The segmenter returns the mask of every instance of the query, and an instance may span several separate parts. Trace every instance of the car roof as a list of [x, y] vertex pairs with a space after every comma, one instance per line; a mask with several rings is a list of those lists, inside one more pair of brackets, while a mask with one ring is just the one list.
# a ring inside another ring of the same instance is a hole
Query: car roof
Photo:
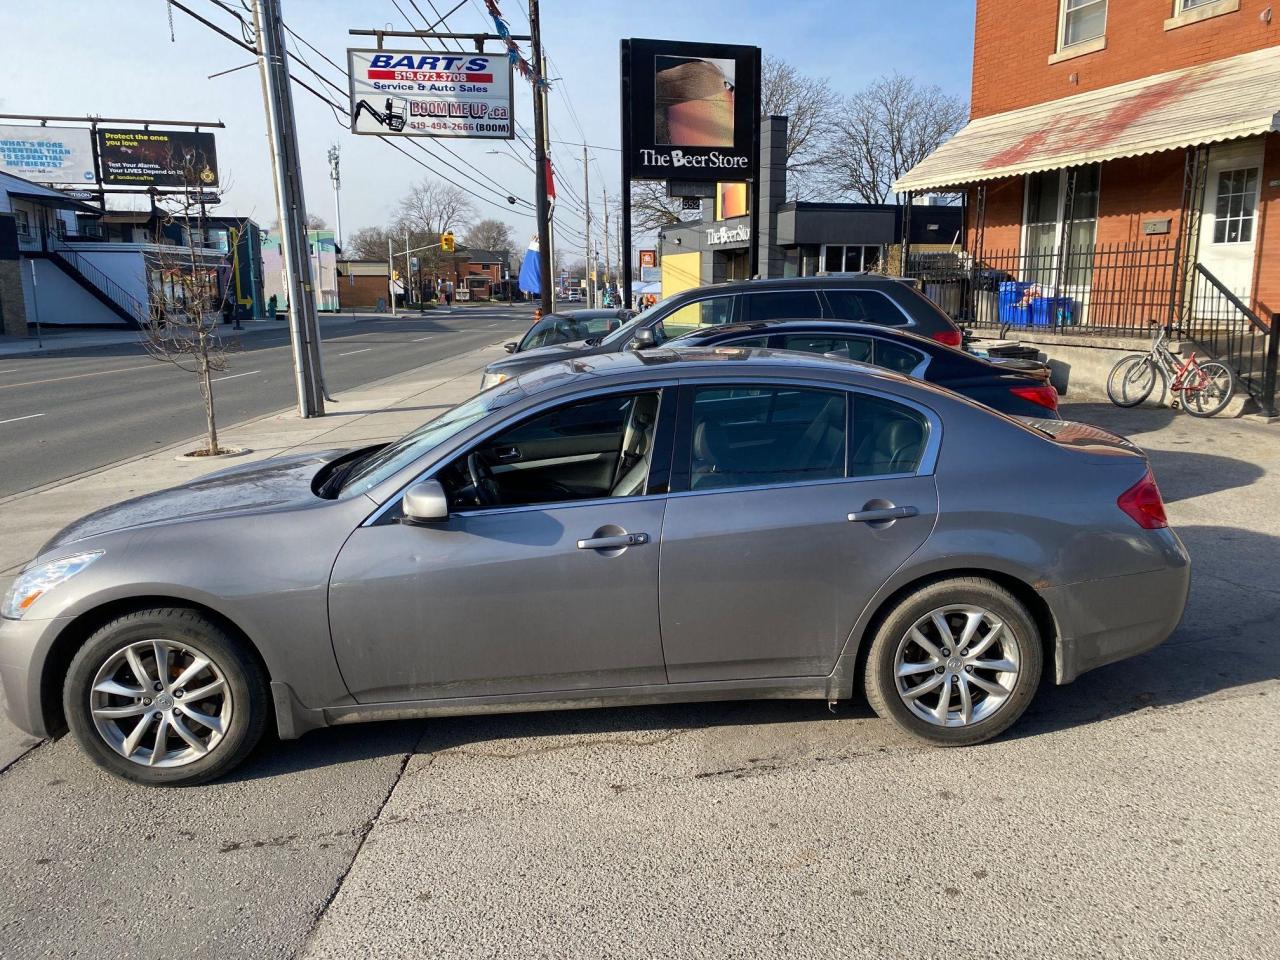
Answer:
[[558, 310], [546, 316], [554, 316], [566, 318], [582, 318], [586, 319], [616, 317], [623, 311], [619, 309], [589, 308], [569, 310]]
[[869, 285], [893, 288], [897, 285], [912, 288], [913, 281], [907, 278], [893, 277], [877, 273], [853, 272], [800, 277], [772, 278], [727, 281], [704, 285], [673, 295], [678, 296], [712, 290], [721, 293], [752, 292], [775, 290], [847, 287], [851, 282], [862, 286]]
[[910, 342], [925, 348], [955, 349], [901, 327], [856, 321], [849, 321], [834, 319], [777, 318], [766, 320], [747, 321], [697, 329], [687, 335], [691, 342], [702, 337], [756, 333], [784, 333], [790, 330], [805, 330], [856, 333]]
[[548, 363], [517, 376], [513, 384], [524, 394], [531, 395], [577, 383], [602, 379], [622, 381], [694, 376], [709, 373], [723, 377], [729, 365], [746, 376], [800, 377], [835, 380], [855, 385], [873, 386], [878, 383], [928, 390], [929, 385], [878, 366], [840, 358], [782, 350], [715, 346], [679, 348], [667, 345], [646, 350], [586, 355]]

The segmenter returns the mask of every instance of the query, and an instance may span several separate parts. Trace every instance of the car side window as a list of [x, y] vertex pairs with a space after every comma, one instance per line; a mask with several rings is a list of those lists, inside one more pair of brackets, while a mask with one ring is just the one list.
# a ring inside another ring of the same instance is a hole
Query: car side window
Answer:
[[503, 430], [452, 462], [439, 475], [453, 509], [538, 504], [645, 494], [656, 435], [660, 394], [659, 390], [627, 394], [612, 394], [562, 405]]
[[788, 483], [844, 477], [846, 438], [846, 395], [842, 392], [791, 387], [699, 386], [693, 390], [690, 463], [690, 490], [697, 490]]
[[879, 291], [863, 289], [833, 290], [824, 290], [833, 318], [856, 322], [864, 322], [887, 326], [907, 326], [910, 321], [903, 311], [885, 294]]
[[729, 346], [745, 348], [763, 348], [768, 346], [769, 338], [768, 334], [759, 336], [751, 336], [716, 342], [714, 346]]
[[788, 350], [819, 354], [832, 354], [841, 358], [864, 362], [872, 363], [872, 342], [870, 338], [850, 336], [806, 335], [787, 335], [782, 338], [781, 347]]
[[900, 373], [908, 374], [919, 366], [925, 359], [925, 355], [919, 351], [883, 340], [876, 340], [875, 345], [874, 363], [878, 366]]
[[754, 293], [746, 296], [746, 320], [753, 321], [780, 319], [819, 319], [822, 315], [821, 304], [816, 293], [811, 290], [787, 290], [765, 293]]
[[852, 441], [850, 451], [849, 477], [866, 477], [916, 473], [923, 457], [929, 429], [928, 419], [914, 408], [883, 398], [860, 393], [853, 396]]
[[655, 339], [660, 343], [696, 329], [730, 323], [733, 319], [734, 296], [729, 295], [704, 299], [687, 304], [664, 316], [655, 328]]

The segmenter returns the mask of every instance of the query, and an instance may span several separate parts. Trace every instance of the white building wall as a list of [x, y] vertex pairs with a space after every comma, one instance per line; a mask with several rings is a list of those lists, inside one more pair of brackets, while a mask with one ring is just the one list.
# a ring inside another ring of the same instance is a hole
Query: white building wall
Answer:
[[[123, 322], [120, 317], [64, 273], [60, 267], [48, 260], [35, 258], [21, 260], [23, 289], [28, 322], [51, 326], [59, 325], [120, 326]], [[35, 270], [35, 284], [32, 280], [33, 265]]]

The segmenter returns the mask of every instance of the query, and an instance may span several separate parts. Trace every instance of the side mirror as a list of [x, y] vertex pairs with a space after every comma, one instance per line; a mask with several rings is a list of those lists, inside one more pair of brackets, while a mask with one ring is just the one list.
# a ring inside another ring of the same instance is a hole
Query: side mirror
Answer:
[[440, 482], [432, 479], [420, 481], [409, 487], [402, 496], [402, 510], [404, 522], [413, 525], [423, 525], [439, 523], [448, 519], [449, 512], [446, 494]]
[[636, 331], [632, 339], [630, 346], [632, 350], [640, 350], [653, 347], [656, 343], [656, 338], [652, 329], [648, 328], [643, 328]]
[[504, 348], [508, 354], [512, 354], [516, 352], [518, 347], [518, 342], [509, 342], [504, 344]]

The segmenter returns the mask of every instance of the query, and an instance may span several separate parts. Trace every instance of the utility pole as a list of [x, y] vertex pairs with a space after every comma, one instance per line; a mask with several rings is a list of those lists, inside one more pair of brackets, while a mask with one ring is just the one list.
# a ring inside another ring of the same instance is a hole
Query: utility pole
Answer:
[[607, 186], [602, 188], [604, 211], [604, 236], [605, 258], [605, 283], [606, 291], [610, 291], [611, 297], [610, 276], [612, 272], [611, 267], [612, 261], [609, 234], [609, 209], [607, 197]]
[[329, 148], [327, 155], [330, 167], [330, 176], [334, 191], [336, 244], [341, 251], [343, 241], [340, 199], [340, 191], [341, 185], [339, 159], [339, 146], [335, 144]]
[[[548, 194], [548, 161], [546, 141], [547, 129], [545, 90], [542, 84], [537, 84], [533, 92], [536, 183], [536, 210], [539, 245], [540, 289], [541, 309], [544, 316], [553, 312], [552, 246]], [[539, 80], [546, 80], [541, 42], [539, 0], [528, 0], [528, 17], [531, 29], [531, 62], [539, 69]]]
[[404, 275], [405, 281], [405, 292], [404, 301], [406, 309], [410, 302], [410, 294], [411, 288], [410, 284], [411, 268], [410, 245], [410, 236], [407, 227], [404, 232], [405, 252], [405, 271]]
[[584, 184], [584, 196], [586, 205], [585, 228], [585, 276], [587, 288], [586, 297], [586, 308], [594, 308], [595, 269], [594, 256], [591, 239], [591, 219], [588, 159], [587, 147], [584, 143], [583, 150]]
[[279, 0], [252, 0], [256, 50], [263, 89], [268, 141], [272, 160], [274, 185], [289, 306], [289, 325], [300, 416], [304, 418], [323, 416], [325, 396], [320, 371], [318, 335], [306, 224], [306, 213], [289, 75], [282, 32]]
[[394, 258], [391, 238], [389, 234], [387, 239], [388, 255], [388, 287], [390, 299], [391, 313], [393, 317], [397, 316], [396, 297], [394, 273]]

